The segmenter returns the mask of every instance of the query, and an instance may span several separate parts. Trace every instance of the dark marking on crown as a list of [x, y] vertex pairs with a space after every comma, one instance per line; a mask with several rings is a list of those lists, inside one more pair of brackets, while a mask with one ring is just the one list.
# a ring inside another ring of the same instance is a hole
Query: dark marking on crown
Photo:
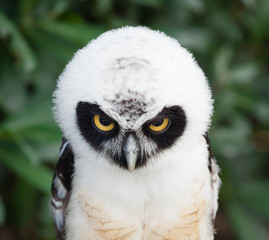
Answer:
[[144, 114], [148, 112], [147, 111], [148, 106], [152, 106], [156, 100], [152, 98], [149, 100], [146, 99], [145, 95], [135, 91], [128, 89], [125, 94], [121, 93], [116, 93], [112, 99], [106, 99], [108, 98], [104, 99], [111, 104], [116, 112], [121, 116], [125, 116], [126, 121], [128, 122], [132, 120], [134, 121]]
[[122, 70], [128, 68], [133, 69], [137, 71], [138, 71], [144, 68], [145, 66], [150, 65], [150, 62], [148, 60], [136, 57], [132, 57], [126, 58], [127, 57], [123, 57], [116, 59], [112, 64], [112, 69], [117, 70]]
[[145, 109], [147, 105], [146, 103], [142, 102], [135, 98], [131, 99], [124, 99], [116, 103], [122, 107], [120, 109], [119, 107], [119, 112], [117, 112], [121, 115], [125, 115], [123, 114], [128, 113], [131, 115], [136, 115], [140, 116], [145, 113], [146, 113]]

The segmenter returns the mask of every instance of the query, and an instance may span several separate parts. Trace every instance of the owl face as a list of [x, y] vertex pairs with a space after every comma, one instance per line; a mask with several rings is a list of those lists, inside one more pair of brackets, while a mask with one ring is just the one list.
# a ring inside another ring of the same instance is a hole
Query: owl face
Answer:
[[[126, 128], [122, 126], [114, 119], [101, 110], [98, 105], [87, 102], [79, 102], [76, 107], [77, 123], [81, 134], [91, 147], [105, 156], [118, 166], [131, 171], [135, 169], [146, 165], [148, 159], [162, 151], [172, 147], [176, 140], [183, 134], [186, 124], [186, 117], [184, 111], [180, 106], [166, 107], [153, 118], [143, 123], [138, 129]], [[144, 114], [139, 108], [134, 106], [133, 110], [136, 110], [142, 114]]]
[[159, 154], [171, 151], [179, 145], [195, 141], [207, 131], [212, 111], [212, 105], [211, 94], [205, 76], [194, 60], [191, 54], [184, 49], [174, 40], [161, 33], [139, 27], [130, 27], [107, 32], [77, 52], [59, 78], [57, 88], [54, 94], [55, 110], [56, 119], [64, 135], [70, 142], [75, 154], [90, 159], [93, 154], [118, 167], [132, 171], [153, 162]]

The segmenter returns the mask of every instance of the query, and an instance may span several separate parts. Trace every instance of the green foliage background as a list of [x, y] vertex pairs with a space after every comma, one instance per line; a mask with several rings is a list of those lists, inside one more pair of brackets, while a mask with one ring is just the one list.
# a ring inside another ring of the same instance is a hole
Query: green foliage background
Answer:
[[57, 158], [61, 137], [60, 132], [53, 120], [51, 97], [58, 76], [75, 51], [106, 30], [127, 25], [142, 25], [161, 30], [174, 37], [193, 53], [209, 79], [215, 100], [215, 111], [210, 136], [215, 155], [222, 169], [221, 177], [223, 181], [220, 197], [220, 208], [216, 222], [218, 232], [216, 239], [269, 240], [269, 79], [269, 0], [236, 0], [232, 1], [208, 0], [84, 0], [77, 1], [67, 0], [1, 0], [0, 5], [0, 240], [27, 239], [35, 239], [46, 240], [55, 239], [53, 226], [48, 211], [50, 187], [53, 171]]

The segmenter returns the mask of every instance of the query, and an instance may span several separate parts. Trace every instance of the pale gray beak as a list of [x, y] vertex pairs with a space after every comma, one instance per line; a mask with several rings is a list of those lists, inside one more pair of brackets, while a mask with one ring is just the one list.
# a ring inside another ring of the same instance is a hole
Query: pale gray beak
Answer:
[[125, 153], [128, 169], [131, 172], [133, 172], [135, 168], [136, 165], [139, 148], [136, 140], [134, 134], [129, 134], [129, 136], [128, 136], [123, 149]]

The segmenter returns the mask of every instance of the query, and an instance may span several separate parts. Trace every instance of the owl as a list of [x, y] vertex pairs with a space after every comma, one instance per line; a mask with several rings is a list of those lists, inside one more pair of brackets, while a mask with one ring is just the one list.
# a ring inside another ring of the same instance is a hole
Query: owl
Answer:
[[63, 135], [59, 158], [52, 183], [51, 210], [57, 233], [57, 239], [74, 240], [205, 240], [214, 239], [214, 220], [218, 206], [217, 201], [220, 182], [218, 175], [218, 167], [212, 154], [207, 133], [210, 125], [213, 108], [213, 102], [209, 85], [203, 72], [191, 54], [176, 41], [163, 33], [143, 27], [124, 27], [106, 32], [77, 52], [59, 77], [53, 99], [55, 118]]

